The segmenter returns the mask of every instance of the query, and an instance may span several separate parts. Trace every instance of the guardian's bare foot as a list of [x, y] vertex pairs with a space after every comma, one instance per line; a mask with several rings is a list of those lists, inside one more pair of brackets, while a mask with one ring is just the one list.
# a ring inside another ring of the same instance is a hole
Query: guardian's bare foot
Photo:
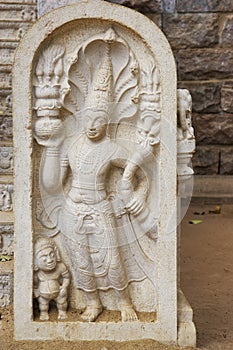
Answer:
[[81, 318], [85, 321], [90, 322], [94, 322], [97, 318], [102, 312], [103, 311], [102, 306], [95, 306], [89, 305], [81, 316]]
[[130, 322], [137, 321], [138, 319], [137, 315], [133, 307], [134, 306], [127, 305], [125, 306], [121, 306], [121, 314], [122, 322]]
[[49, 320], [49, 317], [48, 312], [40, 312], [40, 319], [41, 321], [45, 321]]
[[58, 317], [59, 320], [62, 320], [67, 319], [67, 315], [66, 311], [59, 310]]
[[122, 291], [116, 291], [116, 295], [118, 298], [118, 306], [121, 313], [122, 322], [128, 322], [137, 321], [138, 319], [136, 312], [134, 309], [128, 293], [127, 289], [126, 289]]

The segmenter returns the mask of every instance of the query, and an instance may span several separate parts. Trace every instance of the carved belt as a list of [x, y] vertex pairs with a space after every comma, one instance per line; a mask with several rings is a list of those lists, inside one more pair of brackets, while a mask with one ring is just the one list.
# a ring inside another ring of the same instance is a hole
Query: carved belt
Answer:
[[105, 184], [103, 183], [83, 183], [81, 184], [75, 181], [72, 181], [72, 187], [76, 188], [80, 190], [89, 190], [100, 191], [105, 190]]

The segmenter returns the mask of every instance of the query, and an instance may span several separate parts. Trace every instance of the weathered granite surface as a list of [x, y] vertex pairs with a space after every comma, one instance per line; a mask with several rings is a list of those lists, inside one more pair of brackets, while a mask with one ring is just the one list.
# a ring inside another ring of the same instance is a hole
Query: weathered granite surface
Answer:
[[0, 212], [11, 212], [13, 209], [13, 185], [11, 184], [0, 183]]
[[163, 0], [163, 12], [168, 13], [172, 13], [176, 12], [176, 0]]
[[233, 173], [233, 164], [232, 160], [233, 148], [232, 146], [230, 147], [221, 147], [220, 151], [221, 153], [221, 161], [220, 174], [223, 175], [232, 175]]
[[176, 56], [179, 69], [178, 76], [180, 80], [192, 80], [196, 81], [201, 80], [224, 79], [233, 79], [233, 72], [232, 68], [233, 62], [233, 53], [232, 49], [228, 48], [224, 50], [217, 48], [211, 48], [207, 50], [201, 49], [190, 50], [192, 49], [182, 50], [176, 51]]
[[[163, 0], [106, 0], [106, 1], [118, 4], [129, 7], [141, 12], [145, 13], [152, 12], [161, 13], [163, 8]], [[78, 0], [49, 0], [51, 1], [43, 0], [39, 0], [38, 5], [39, 3], [39, 15], [41, 15], [61, 6], [67, 5], [78, 2]], [[169, 3], [168, 7], [173, 5], [171, 5]]]
[[226, 82], [222, 85], [221, 92], [221, 106], [224, 112], [233, 113], [233, 81], [231, 82]]
[[12, 117], [10, 116], [0, 116], [0, 141], [12, 141], [13, 136], [12, 125]]
[[118, 4], [133, 8], [134, 9], [144, 13], [149, 12], [158, 12], [156, 13], [162, 12], [163, 0], [107, 0], [107, 1]]
[[4, 307], [10, 305], [13, 301], [13, 265], [12, 260], [8, 262], [0, 263], [0, 307]]
[[180, 12], [229, 12], [233, 11], [233, 4], [231, 0], [181, 0], [177, 0], [177, 10]]
[[0, 255], [12, 256], [14, 252], [14, 230], [13, 225], [7, 224], [9, 225], [5, 224], [0, 226]]
[[233, 24], [233, 15], [229, 15], [224, 17], [224, 22], [222, 23], [222, 27], [220, 33], [220, 43], [221, 47], [232, 47], [232, 42]]
[[3, 174], [12, 174], [13, 172], [13, 148], [11, 147], [7, 147], [3, 146], [1, 147], [0, 148], [0, 173]]
[[196, 138], [199, 145], [211, 144], [212, 145], [232, 145], [233, 125], [233, 114], [224, 114], [220, 115], [212, 113], [214, 114], [193, 114], [193, 122], [195, 129]]
[[211, 47], [217, 44], [219, 39], [218, 36], [220, 22], [218, 14], [202, 14], [164, 14], [163, 19], [163, 30], [169, 41], [173, 49], [189, 48]]
[[199, 175], [206, 175], [204, 174], [214, 175], [219, 174], [220, 162], [221, 161], [220, 154], [220, 147], [211, 145], [209, 146], [197, 146], [196, 151], [193, 158], [193, 165], [195, 169], [195, 173]]
[[193, 112], [200, 113], [200, 114], [213, 113], [216, 115], [220, 113], [222, 109], [221, 105], [222, 93], [222, 86], [220, 82], [205, 82], [207, 81], [201, 83], [197, 82], [180, 82], [179, 87], [183, 88], [187, 88], [190, 92], [192, 96], [193, 105], [192, 103]]

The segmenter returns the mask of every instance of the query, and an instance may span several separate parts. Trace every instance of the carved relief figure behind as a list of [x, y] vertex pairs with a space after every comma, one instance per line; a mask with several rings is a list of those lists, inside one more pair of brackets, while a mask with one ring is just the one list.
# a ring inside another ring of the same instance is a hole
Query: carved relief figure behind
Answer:
[[[95, 321], [103, 309], [99, 291], [114, 290], [123, 321], [137, 321], [137, 315], [127, 289], [130, 282], [139, 282], [148, 278], [156, 289], [155, 258], [147, 251], [156, 246], [156, 215], [151, 211], [148, 198], [150, 177], [156, 158], [155, 147], [159, 142], [160, 97], [159, 74], [152, 59], [147, 66], [141, 68], [134, 54], [125, 40], [111, 28], [109, 30], [92, 37], [80, 45], [71, 58], [64, 60], [65, 49], [54, 45], [44, 51], [36, 66], [35, 101], [35, 138], [45, 149], [41, 167], [41, 195], [48, 218], [63, 239], [63, 244], [71, 260], [73, 280], [76, 287], [84, 292], [86, 297], [86, 308], [81, 317], [86, 321]], [[133, 131], [134, 140], [120, 137], [123, 129], [123, 135]], [[143, 248], [140, 241], [146, 237], [147, 250]]]

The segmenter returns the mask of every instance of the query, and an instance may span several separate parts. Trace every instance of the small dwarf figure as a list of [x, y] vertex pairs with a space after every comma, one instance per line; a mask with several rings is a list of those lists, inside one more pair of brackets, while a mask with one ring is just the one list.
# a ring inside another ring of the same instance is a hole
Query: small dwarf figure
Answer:
[[35, 250], [34, 255], [34, 296], [38, 298], [40, 313], [40, 320], [49, 320], [48, 310], [50, 301], [55, 300], [57, 305], [58, 313], [58, 319], [67, 319], [66, 309], [67, 311], [67, 297], [68, 293], [67, 290], [70, 283], [70, 276], [66, 266], [61, 260], [58, 250], [52, 240], [45, 237], [41, 237], [36, 240], [34, 247]]

